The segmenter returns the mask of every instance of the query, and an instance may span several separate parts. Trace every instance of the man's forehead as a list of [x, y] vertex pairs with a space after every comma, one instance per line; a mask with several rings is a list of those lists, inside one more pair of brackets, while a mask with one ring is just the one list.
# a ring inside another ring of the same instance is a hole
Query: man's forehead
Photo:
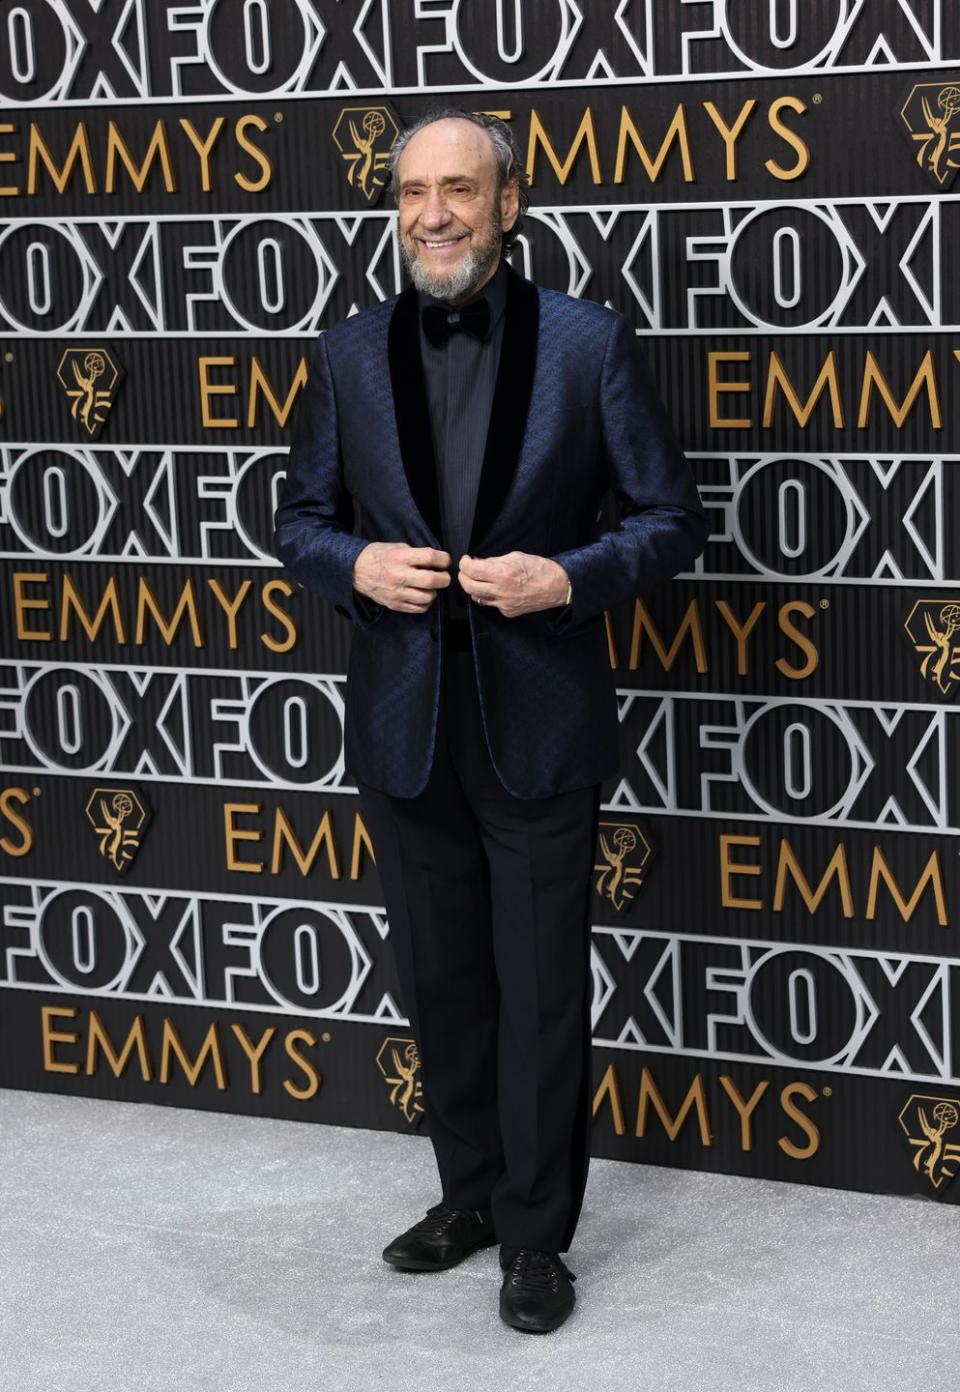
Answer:
[[471, 122], [454, 118], [445, 118], [421, 129], [409, 141], [399, 157], [399, 172], [406, 174], [429, 165], [438, 169], [441, 181], [458, 176], [477, 177], [494, 171], [496, 161], [490, 140], [484, 129]]

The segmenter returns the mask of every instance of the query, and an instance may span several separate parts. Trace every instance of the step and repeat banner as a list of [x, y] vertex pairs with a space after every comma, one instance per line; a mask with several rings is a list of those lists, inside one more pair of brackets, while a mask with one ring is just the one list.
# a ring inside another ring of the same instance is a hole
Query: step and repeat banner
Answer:
[[532, 180], [532, 209], [512, 264], [536, 283], [612, 305], [634, 324], [694, 468], [713, 531], [698, 567], [607, 615], [608, 654], [620, 689], [622, 765], [605, 789], [594, 881], [595, 1155], [956, 1201], [960, 1137], [960, 807], [960, 548], [960, 6], [949, 0], [126, 0], [25, 0], [0, 7], [0, 1085], [411, 1132], [424, 1130], [418, 1054], [398, 991], [372, 846], [341, 749], [349, 624], [287, 576], [271, 554], [272, 522], [296, 409], [319, 333], [404, 287], [384, 166], [399, 131], [440, 100], [501, 115], [516, 130]]

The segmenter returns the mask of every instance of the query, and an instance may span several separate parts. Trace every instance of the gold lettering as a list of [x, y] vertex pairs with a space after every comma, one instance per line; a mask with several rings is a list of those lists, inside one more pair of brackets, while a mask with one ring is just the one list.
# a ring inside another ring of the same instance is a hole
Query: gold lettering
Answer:
[[[18, 155], [14, 151], [0, 150], [0, 164], [9, 164], [19, 163]], [[0, 196], [15, 197], [20, 196], [21, 190], [20, 185], [2, 185], [0, 189]], [[11, 123], [0, 123], [0, 136], [10, 134], [16, 134], [19, 128]]]
[[757, 601], [742, 628], [738, 623], [728, 604], [722, 600], [715, 600], [716, 606], [736, 639], [738, 655], [738, 674], [742, 676], [748, 674], [748, 668], [746, 644], [749, 635], [766, 607], [766, 601]]
[[22, 835], [19, 843], [12, 841], [6, 833], [0, 838], [0, 848], [8, 855], [16, 858], [24, 855], [31, 851], [34, 845], [35, 837], [33, 828], [19, 813], [13, 803], [18, 803], [22, 806], [30, 802], [30, 794], [23, 788], [11, 787], [3, 790], [0, 796], [0, 812]]
[[233, 176], [236, 183], [247, 193], [258, 193], [269, 185], [272, 173], [272, 164], [266, 153], [246, 136], [247, 129], [252, 128], [261, 132], [266, 131], [270, 124], [261, 116], [254, 114], [243, 115], [235, 124], [235, 137], [239, 146], [252, 157], [261, 172], [259, 179], [253, 179], [238, 171]]
[[171, 1054], [176, 1056], [192, 1088], [196, 1086], [208, 1054], [212, 1057], [217, 1088], [222, 1091], [227, 1086], [225, 1069], [221, 1055], [216, 1022], [210, 1024], [195, 1060], [191, 1060], [173, 1022], [166, 1016], [163, 1021], [163, 1030], [159, 1082], [166, 1084], [171, 1080]]
[[176, 182], [171, 164], [165, 123], [161, 118], [155, 122], [153, 133], [141, 165], [137, 166], [115, 122], [111, 119], [108, 123], [106, 154], [105, 193], [114, 193], [117, 158], [121, 160], [138, 192], [143, 192], [148, 179], [152, 163], [158, 156], [162, 167], [164, 185], [168, 193], [176, 192]]
[[294, 1098], [305, 1101], [313, 1097], [320, 1087], [322, 1076], [310, 1061], [297, 1051], [295, 1044], [302, 1042], [313, 1048], [317, 1042], [316, 1037], [307, 1029], [298, 1029], [289, 1032], [284, 1039], [284, 1048], [289, 1057], [301, 1068], [308, 1078], [307, 1085], [298, 1089], [290, 1078], [283, 1080], [283, 1087]]
[[74, 1032], [55, 1031], [51, 1026], [56, 1017], [73, 1018], [78, 1014], [77, 1008], [57, 1006], [41, 1006], [41, 1033], [44, 1071], [74, 1074], [79, 1073], [79, 1063], [56, 1061], [54, 1047], [58, 1043], [76, 1044], [79, 1040], [79, 1035]]
[[787, 1085], [782, 1089], [780, 1101], [783, 1109], [808, 1137], [808, 1146], [799, 1147], [787, 1137], [778, 1137], [778, 1144], [783, 1151], [793, 1159], [802, 1160], [810, 1159], [818, 1150], [821, 1138], [819, 1129], [812, 1120], [798, 1109], [793, 1101], [794, 1094], [798, 1094], [808, 1101], [813, 1101], [817, 1096], [815, 1089], [803, 1082], [798, 1081]]
[[762, 1080], [756, 1087], [748, 1100], [744, 1099], [732, 1079], [726, 1075], [721, 1075], [719, 1080], [740, 1116], [741, 1126], [741, 1149], [745, 1152], [752, 1150], [752, 1135], [751, 1116], [769, 1084], [767, 1080]]
[[760, 846], [760, 836], [723, 834], [720, 837], [720, 858], [721, 904], [725, 908], [759, 911], [764, 907], [761, 900], [743, 899], [734, 895], [732, 889], [732, 879], [741, 876], [761, 876], [762, 868], [759, 863], [734, 861], [731, 857], [731, 848], [738, 846]]
[[219, 115], [214, 121], [205, 139], [201, 137], [190, 118], [179, 118], [181, 126], [200, 158], [201, 170], [201, 187], [203, 192], [210, 192], [212, 188], [210, 169], [210, 154], [221, 132], [225, 118]]
[[263, 370], [258, 357], [254, 356], [252, 360], [248, 401], [247, 426], [251, 428], [257, 425], [258, 396], [261, 391], [281, 428], [285, 427], [298, 393], [307, 382], [309, 369], [306, 358], [301, 357], [287, 395], [282, 405], [274, 392], [271, 382]]
[[305, 877], [309, 874], [321, 845], [325, 845], [329, 875], [333, 879], [339, 879], [341, 873], [334, 838], [331, 811], [327, 809], [316, 831], [309, 850], [304, 852], [282, 808], [278, 808], [275, 815], [271, 870], [273, 874], [281, 874], [283, 866], [283, 844], [287, 844], [292, 852], [301, 873]]
[[789, 129], [780, 119], [781, 110], [787, 109], [803, 114], [806, 110], [806, 104], [798, 98], [790, 96], [784, 96], [773, 101], [768, 112], [768, 121], [773, 131], [785, 141], [797, 154], [797, 162], [791, 168], [785, 168], [772, 159], [765, 160], [765, 168], [776, 178], [783, 181], [793, 180], [801, 176], [809, 166], [810, 160], [809, 148], [799, 135]]
[[624, 1135], [626, 1130], [624, 1114], [615, 1064], [611, 1062], [607, 1067], [594, 1096], [592, 1106], [592, 1116], [596, 1117], [605, 1099], [609, 1100], [611, 1108], [614, 1130], [617, 1135]]
[[284, 653], [295, 647], [298, 640], [298, 634], [295, 622], [292, 616], [274, 604], [272, 596], [276, 593], [291, 596], [294, 592], [294, 588], [288, 581], [281, 579], [267, 581], [262, 590], [262, 602], [266, 610], [279, 620], [286, 633], [286, 640], [280, 641], [264, 630], [260, 634], [260, 640], [271, 652]]
[[26, 628], [24, 611], [32, 609], [48, 610], [52, 607], [48, 598], [30, 598], [24, 595], [24, 585], [45, 584], [49, 578], [46, 572], [13, 572], [14, 603], [18, 641], [51, 641], [53, 636], [51, 631], [38, 631]]
[[636, 1137], [641, 1138], [645, 1135], [648, 1107], [651, 1100], [659, 1119], [670, 1141], [674, 1142], [691, 1108], [695, 1106], [702, 1144], [709, 1147], [712, 1143], [706, 1098], [701, 1074], [697, 1074], [687, 1093], [675, 1118], [671, 1116], [648, 1068], [644, 1067], [642, 1071], [636, 1127]]
[[732, 128], [728, 127], [712, 100], [707, 100], [703, 103], [705, 110], [723, 139], [726, 150], [726, 177], [728, 181], [737, 181], [736, 150], [736, 143], [749, 117], [757, 105], [757, 98], [749, 98], [743, 105]]
[[91, 619], [70, 577], [64, 574], [61, 598], [59, 632], [60, 641], [67, 641], [71, 635], [71, 613], [75, 613], [91, 642], [96, 640], [109, 612], [112, 619], [115, 639], [119, 645], [126, 645], [127, 639], [121, 610], [116, 576], [111, 577], [104, 591], [96, 615]]
[[239, 860], [236, 853], [236, 843], [240, 841], [251, 841], [258, 842], [262, 840], [262, 832], [258, 829], [240, 828], [234, 825], [234, 817], [240, 815], [258, 815], [262, 806], [258, 803], [224, 803], [224, 827], [226, 850], [226, 868], [231, 871], [255, 873], [261, 873], [264, 867], [262, 861], [250, 862]]
[[668, 651], [643, 601], [637, 597], [635, 604], [629, 663], [631, 671], [638, 667], [645, 632], [649, 638], [664, 669], [670, 672], [688, 633], [691, 637], [697, 671], [702, 674], [709, 670], [701, 627], [698, 600], [692, 599], [689, 603]]
[[237, 428], [239, 424], [239, 417], [223, 418], [213, 416], [211, 398], [217, 395], [238, 395], [235, 383], [216, 383], [209, 380], [209, 371], [214, 368], [236, 366], [236, 359], [231, 356], [199, 356], [198, 365], [202, 424], [204, 428]]
[[243, 1024], [234, 1021], [231, 1025], [232, 1031], [240, 1044], [250, 1063], [251, 1075], [251, 1091], [258, 1096], [262, 1091], [262, 1085], [260, 1064], [263, 1054], [276, 1031], [276, 1027], [267, 1027], [256, 1046], [247, 1034]]
[[354, 832], [351, 853], [350, 880], [358, 880], [361, 875], [361, 859], [364, 847], [375, 865], [376, 861], [374, 849], [369, 834], [362, 817], [360, 813], [355, 813], [354, 822]]
[[876, 916], [880, 880], [884, 882], [904, 922], [910, 922], [927, 885], [932, 887], [937, 913], [937, 919], [940, 926], [947, 926], [948, 920], [938, 851], [933, 851], [919, 877], [909, 900], [906, 899], [880, 847], [874, 845], [866, 911], [866, 919], [873, 920]]
[[208, 584], [215, 597], [228, 617], [228, 641], [230, 649], [236, 649], [238, 645], [237, 626], [237, 615], [253, 582], [249, 578], [243, 581], [237, 593], [232, 600], [228, 599], [219, 582], [216, 578], [208, 577]]
[[809, 914], [815, 914], [824, 898], [832, 879], [836, 876], [840, 893], [843, 916], [848, 919], [854, 917], [854, 905], [848, 865], [843, 844], [839, 842], [815, 891], [811, 888], [788, 840], [781, 837], [773, 908], [775, 912], [783, 912], [788, 872], [799, 892]]
[[58, 192], [63, 195], [73, 174], [73, 168], [78, 159], [82, 167], [87, 194], [96, 194], [97, 189], [86, 125], [81, 120], [77, 127], [62, 168], [58, 168], [36, 125], [31, 122], [28, 151], [28, 170], [27, 193], [31, 195], [38, 192], [38, 175], [40, 161], [44, 164]]
[[771, 351], [770, 355], [762, 422], [763, 428], [768, 429], [772, 426], [777, 387], [781, 388], [790, 407], [802, 428], [806, 427], [816, 404], [826, 387], [829, 391], [834, 428], [841, 429], [844, 425], [844, 416], [837, 374], [835, 350], [830, 350], [807, 400], [801, 404], [799, 397], [776, 351]]
[[628, 140], [641, 159], [650, 182], [657, 182], [672, 145], [675, 141], [679, 144], [685, 182], [695, 182], [695, 177], [685, 116], [685, 106], [681, 103], [677, 107], [655, 159], [651, 158], [626, 106], [622, 106], [619, 131], [614, 184], [624, 183]]
[[596, 186], [602, 182], [592, 110], [587, 107], [566, 158], [561, 164], [536, 108], [531, 110], [526, 166], [531, 187], [535, 181], [535, 170], [538, 146], [542, 147], [560, 184], [564, 186], [569, 176], [581, 146], [585, 144], [588, 152], [593, 182]]
[[749, 392], [752, 384], [749, 380], [723, 381], [719, 379], [719, 367], [724, 362], [750, 362], [751, 354], [748, 350], [724, 351], [710, 350], [708, 354], [708, 387], [709, 421], [711, 428], [724, 429], [750, 428], [752, 422], [750, 418], [729, 418], [721, 416], [719, 398], [721, 393], [734, 393], [738, 394]]
[[858, 427], [864, 429], [868, 426], [873, 387], [876, 386], [896, 426], [902, 428], [907, 417], [912, 409], [922, 387], [926, 387], [932, 428], [941, 429], [942, 421], [932, 350], [927, 351], [902, 403], [898, 405], [872, 351], [867, 350], [858, 417]]
[[146, 614], [149, 609], [167, 647], [171, 645], [185, 613], [189, 615], [189, 621], [194, 646], [199, 649], [205, 646], [200, 630], [196, 596], [192, 577], [185, 581], [174, 613], [168, 622], [164, 617], [145, 577], [139, 576], [138, 581], [138, 593], [135, 641], [138, 646], [145, 642]]
[[776, 668], [786, 677], [792, 680], [804, 680], [816, 670], [819, 662], [819, 653], [815, 644], [791, 622], [791, 615], [799, 614], [808, 619], [812, 618], [816, 611], [808, 602], [799, 600], [784, 602], [778, 613], [778, 623], [782, 632], [806, 654], [807, 660], [802, 667], [793, 667], [783, 658], [778, 658], [775, 663]]
[[145, 1083], [152, 1081], [152, 1073], [147, 1047], [143, 1016], [138, 1013], [128, 1033], [122, 1049], [119, 1055], [114, 1049], [109, 1036], [96, 1010], [91, 1008], [90, 1014], [85, 1071], [91, 1077], [97, 1070], [97, 1055], [99, 1049], [116, 1078], [120, 1078], [125, 1070], [132, 1051], [136, 1048], [142, 1078]]

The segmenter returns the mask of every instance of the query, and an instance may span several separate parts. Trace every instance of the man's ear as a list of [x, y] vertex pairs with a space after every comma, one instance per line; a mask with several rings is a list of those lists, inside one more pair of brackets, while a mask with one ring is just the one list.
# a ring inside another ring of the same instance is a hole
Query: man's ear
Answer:
[[517, 180], [513, 179], [504, 185], [500, 192], [500, 207], [502, 228], [506, 232], [510, 231], [517, 221], [519, 214], [519, 185]]

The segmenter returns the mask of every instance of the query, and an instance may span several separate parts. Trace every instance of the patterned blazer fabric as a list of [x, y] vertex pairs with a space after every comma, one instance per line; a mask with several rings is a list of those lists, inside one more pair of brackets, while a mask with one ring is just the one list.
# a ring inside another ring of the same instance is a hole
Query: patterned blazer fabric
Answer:
[[[468, 553], [485, 558], [516, 550], [552, 557], [563, 565], [574, 584], [572, 605], [506, 619], [494, 606], [468, 606], [483, 721], [494, 766], [508, 792], [523, 799], [548, 796], [614, 776], [619, 763], [617, 702], [602, 613], [689, 566], [706, 545], [707, 523], [691, 473], [655, 389], [634, 331], [621, 315], [601, 305], [537, 287], [509, 267], [505, 329]], [[395, 796], [416, 797], [429, 777], [436, 733], [443, 645], [435, 604], [424, 614], [404, 614], [373, 603], [353, 590], [351, 568], [368, 540], [402, 540], [416, 546], [443, 547], [438, 486], [417, 330], [415, 289], [354, 315], [321, 337], [298, 413], [284, 490], [275, 518], [275, 553], [291, 575], [353, 622], [344, 729], [346, 767], [356, 778]], [[617, 528], [597, 534], [601, 502], [611, 488], [621, 512]]]

